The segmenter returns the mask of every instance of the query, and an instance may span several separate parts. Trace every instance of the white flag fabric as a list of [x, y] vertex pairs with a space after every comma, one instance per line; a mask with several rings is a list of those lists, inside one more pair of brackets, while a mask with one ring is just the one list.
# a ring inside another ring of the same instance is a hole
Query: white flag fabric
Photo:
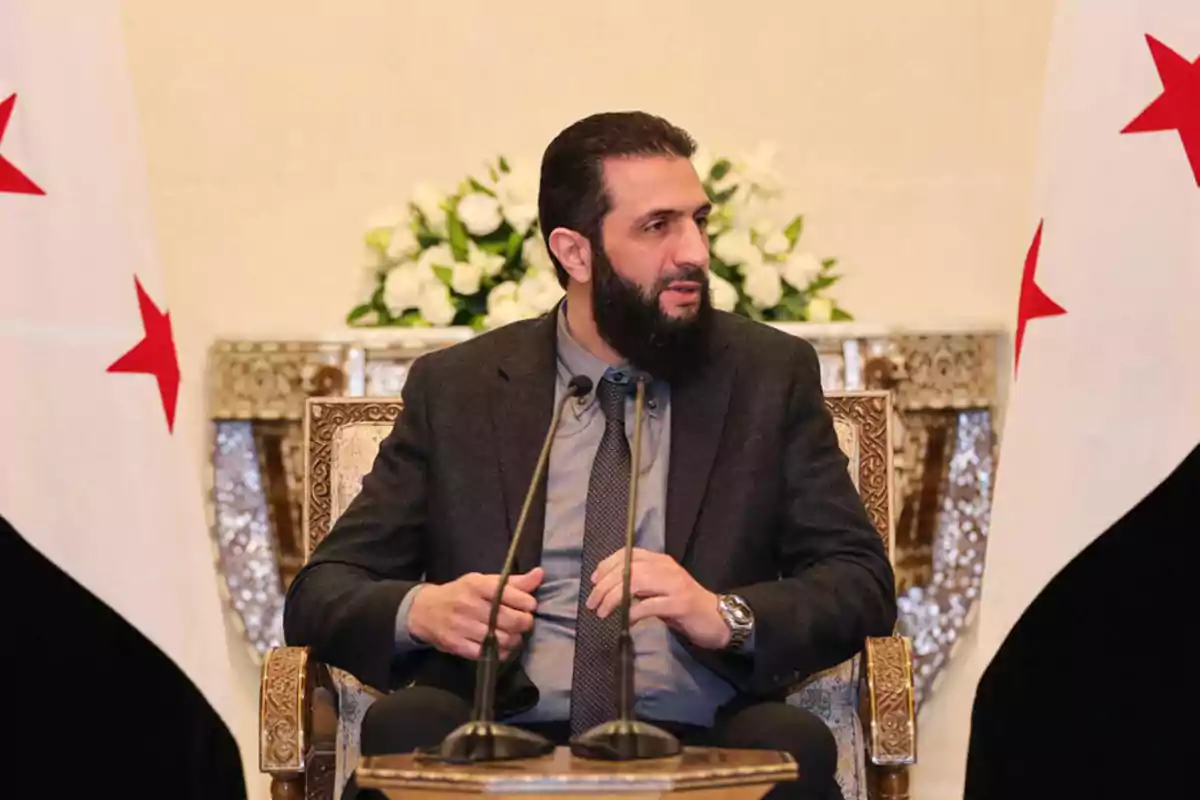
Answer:
[[[1123, 768], [1133, 763], [1124, 748], [1134, 734], [1162, 746], [1157, 730], [1123, 731], [1163, 701], [1142, 695], [1124, 670], [1126, 653], [1152, 663], [1139, 635], [1180, 611], [1156, 592], [1182, 591], [1169, 580], [1180, 556], [1165, 545], [1196, 521], [1171, 518], [1188, 482], [1195, 481], [1200, 438], [1200, 182], [1200, 3], [1195, 0], [1059, 0], [1047, 68], [1030, 250], [1023, 272], [1014, 381], [1001, 445], [978, 632], [981, 663], [992, 661], [976, 695], [967, 797], [1040, 796], [1027, 779], [1033, 762], [1059, 765], [1053, 774], [1086, 779], [1084, 767], [1063, 765], [1095, 732], [1109, 736], [1105, 763], [1095, 765], [1099, 794], [1089, 794], [1080, 780], [1073, 783], [1072, 796], [1114, 796]], [[1073, 693], [1084, 684], [1095, 689], [1090, 705]]]
[[[1, 0], [0, 5], [0, 376], [0, 523], [140, 633], [174, 664], [229, 727], [232, 722], [232, 677], [218, 586], [195, 465], [184, 438], [173, 431], [180, 378], [162, 277], [156, 260], [143, 161], [116, 0]], [[53, 750], [63, 765], [77, 764], [74, 749], [103, 748], [121, 719], [104, 722], [87, 717], [91, 701], [106, 693], [122, 694], [130, 717], [171, 707], [161, 683], [138, 685], [139, 675], [129, 671], [126, 685], [91, 686], [98, 665], [88, 662], [93, 653], [78, 652], [74, 664], [79, 684], [51, 688], [72, 698], [83, 734], [64, 750], [62, 742], [26, 742]], [[33, 619], [53, 620], [64, 607], [42, 595], [58, 584], [48, 577], [32, 584], [29, 555], [0, 564], [7, 590], [18, 584], [39, 595], [25, 598]], [[193, 746], [188, 720], [158, 718], [159, 734], [182, 752]], [[71, 647], [73, 636], [94, 636], [91, 622], [76, 630], [45, 630], [45, 642]], [[33, 675], [47, 651], [16, 653], [16, 665]], [[148, 767], [142, 754], [128, 753], [138, 768]], [[13, 642], [5, 632], [6, 662]]]
[[[1037, 288], [1066, 312], [1027, 321], [1003, 434], [980, 618], [980, 647], [994, 650], [1035, 596], [1059, 570], [1163, 480], [1200, 441], [1200, 199], [1200, 3], [1195, 0], [1066, 0], [1060, 2], [1052, 35], [1031, 235], [1042, 226], [1034, 273]], [[1170, 78], [1182, 76], [1166, 91], [1185, 130], [1122, 132], [1165, 92], [1157, 57]], [[1023, 303], [1038, 290], [1024, 284]]]

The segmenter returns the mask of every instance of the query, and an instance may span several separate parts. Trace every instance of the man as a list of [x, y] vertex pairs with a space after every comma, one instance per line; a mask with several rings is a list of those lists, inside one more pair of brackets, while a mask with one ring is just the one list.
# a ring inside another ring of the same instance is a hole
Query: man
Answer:
[[795, 755], [803, 778], [775, 789], [779, 797], [837, 798], [835, 741], [821, 719], [784, 702], [789, 686], [856, 654], [866, 637], [890, 635], [895, 621], [894, 579], [881, 543], [858, 498], [823, 401], [816, 352], [803, 340], [711, 308], [708, 291], [708, 198], [689, 160], [695, 146], [687, 134], [662, 119], [639, 112], [586, 117], [558, 134], [543, 156], [539, 202], [541, 227], [566, 296], [556, 313], [513, 324], [415, 361], [404, 389], [404, 410], [356, 498], [292, 584], [285, 611], [286, 638], [390, 694], [370, 708], [361, 731], [363, 753], [401, 752], [435, 744], [468, 718], [488, 607], [554, 406], [576, 374], [591, 378], [594, 390], [566, 408], [504, 598], [498, 639], [505, 657], [496, 692], [497, 717], [560, 742], [616, 715], [612, 670], [634, 420], [629, 388], [640, 373], [648, 375], [632, 581], [638, 715], [678, 735], [685, 744], [780, 749]]

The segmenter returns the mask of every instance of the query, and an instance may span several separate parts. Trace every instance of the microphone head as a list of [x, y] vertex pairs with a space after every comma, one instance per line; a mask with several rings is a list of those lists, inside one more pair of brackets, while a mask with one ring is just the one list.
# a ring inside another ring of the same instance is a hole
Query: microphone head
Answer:
[[569, 395], [576, 398], [585, 396], [590, 393], [593, 387], [593, 382], [587, 375], [574, 375], [568, 383], [567, 391]]

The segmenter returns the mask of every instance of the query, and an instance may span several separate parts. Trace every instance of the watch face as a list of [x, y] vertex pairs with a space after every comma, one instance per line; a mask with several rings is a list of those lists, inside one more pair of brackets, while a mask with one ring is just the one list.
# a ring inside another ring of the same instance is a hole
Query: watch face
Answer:
[[749, 624], [751, 618], [751, 614], [748, 607], [741, 599], [734, 596], [726, 596], [726, 605], [735, 622], [739, 624]]

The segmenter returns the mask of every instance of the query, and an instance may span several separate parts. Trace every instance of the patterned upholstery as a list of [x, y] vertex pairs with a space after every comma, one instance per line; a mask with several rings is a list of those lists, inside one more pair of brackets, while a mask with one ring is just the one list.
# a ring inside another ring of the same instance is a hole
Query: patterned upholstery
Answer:
[[[376, 407], [376, 413], [333, 415], [335, 424], [320, 432], [313, 425], [307, 434], [310, 453], [327, 453], [329, 471], [309, 466], [310, 481], [319, 476], [328, 480], [328, 494], [310, 487], [306, 499], [323, 494], [328, 498], [328, 517], [322, 516], [320, 526], [306, 525], [308, 553], [360, 490], [363, 476], [369, 471], [380, 444], [392, 427], [391, 419], [399, 412], [399, 401], [362, 400], [353, 402]], [[858, 714], [861, 658], [857, 656], [796, 686], [788, 702], [807, 709], [825, 721], [837, 740], [839, 760], [837, 777], [846, 800], [868, 800], [864, 734]], [[354, 677], [337, 669], [331, 670], [339, 697], [339, 720], [334, 797], [339, 796], [360, 755], [359, 733], [363, 716], [375, 697]], [[829, 403], [839, 444], [848, 458], [851, 477], [859, 489], [872, 482], [864, 478], [864, 470], [871, 461], [862, 457], [863, 425], [860, 416], [846, 412], [845, 400], [855, 400], [855, 393], [832, 395]], [[867, 413], [886, 413], [889, 405], [883, 402], [872, 406], [861, 404], [856, 408]], [[335, 408], [345, 408], [346, 400], [313, 400], [310, 404], [328, 403]], [[387, 407], [391, 413], [379, 414], [380, 407]], [[311, 441], [324, 436], [325, 443]], [[310, 418], [315, 413], [310, 405]], [[887, 430], [885, 419], [881, 424]]]

